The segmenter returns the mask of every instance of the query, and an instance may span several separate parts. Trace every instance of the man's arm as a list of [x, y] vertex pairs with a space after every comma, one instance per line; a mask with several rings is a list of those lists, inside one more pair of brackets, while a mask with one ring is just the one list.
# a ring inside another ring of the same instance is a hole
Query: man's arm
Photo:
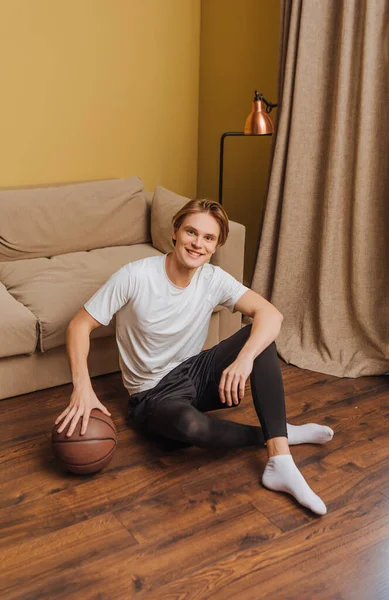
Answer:
[[90, 334], [92, 330], [102, 325], [96, 320], [83, 308], [82, 308], [71, 321], [67, 329], [66, 336], [66, 345], [68, 358], [72, 374], [72, 378], [74, 386], [91, 384], [87, 363], [87, 359], [90, 348]]
[[283, 318], [282, 314], [270, 303], [261, 296], [251, 290], [247, 290], [242, 296], [235, 305], [236, 310], [249, 317], [253, 318], [251, 333], [247, 341], [238, 355], [235, 361], [225, 369], [220, 380], [219, 387], [219, 393], [222, 402], [230, 406], [239, 403], [239, 399], [243, 399], [246, 381], [252, 371], [254, 359], [276, 339], [280, 331]]
[[236, 310], [240, 312], [245, 316], [253, 318], [252, 328], [250, 336], [243, 348], [240, 354], [250, 356], [253, 360], [275, 340], [280, 332], [283, 316], [273, 305], [261, 296], [252, 290], [248, 290], [238, 301], [235, 306]]
[[71, 436], [81, 416], [82, 422], [81, 436], [86, 432], [90, 413], [93, 408], [97, 408], [110, 417], [110, 412], [101, 404], [93, 390], [87, 364], [87, 359], [90, 347], [90, 334], [92, 330], [102, 325], [97, 321], [83, 308], [82, 308], [71, 321], [67, 329], [66, 342], [68, 358], [72, 374], [73, 384], [74, 388], [70, 399], [69, 406], [56, 418], [55, 425], [64, 419], [57, 431], [62, 432], [71, 421], [67, 436]]

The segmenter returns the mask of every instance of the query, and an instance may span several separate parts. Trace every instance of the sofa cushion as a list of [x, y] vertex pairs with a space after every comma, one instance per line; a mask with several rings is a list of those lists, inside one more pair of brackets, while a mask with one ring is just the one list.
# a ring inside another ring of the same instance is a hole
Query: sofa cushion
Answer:
[[[39, 347], [42, 352], [64, 344], [66, 340], [66, 329], [70, 321], [83, 305], [112, 274], [125, 264], [149, 256], [161, 254], [149, 244], [140, 244], [135, 246], [114, 247], [61, 255], [51, 258], [41, 258], [0, 263], [0, 278], [13, 298], [28, 308], [39, 321]], [[104, 337], [115, 334], [113, 321], [108, 327], [100, 327], [92, 331], [91, 337]]]
[[172, 235], [172, 217], [191, 199], [179, 195], [166, 189], [161, 186], [157, 186], [154, 193], [151, 209], [151, 236], [153, 246], [163, 253], [168, 253], [173, 250]]
[[150, 241], [149, 224], [150, 208], [144, 193], [142, 181], [136, 177], [131, 178], [61, 185], [56, 187], [46, 187], [0, 191], [0, 261], [10, 261], [28, 258], [45, 257], [98, 248], [146, 243]]
[[36, 348], [38, 336], [38, 323], [36, 317], [24, 306], [9, 294], [5, 286], [0, 282], [0, 305], [1, 309], [0, 316], [0, 358], [15, 356], [23, 354], [30, 354], [34, 352]]

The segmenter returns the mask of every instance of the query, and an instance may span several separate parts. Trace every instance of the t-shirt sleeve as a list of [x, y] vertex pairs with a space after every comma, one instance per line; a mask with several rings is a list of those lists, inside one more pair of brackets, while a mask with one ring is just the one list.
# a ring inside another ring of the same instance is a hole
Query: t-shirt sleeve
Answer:
[[238, 281], [231, 275], [219, 267], [215, 267], [215, 284], [216, 288], [214, 291], [214, 296], [213, 301], [215, 306], [220, 305], [227, 307], [231, 312], [235, 312], [235, 305], [244, 293], [250, 289]]
[[112, 275], [107, 281], [84, 305], [86, 311], [101, 324], [107, 326], [115, 314], [130, 300], [133, 293], [134, 284], [133, 277], [131, 273], [131, 265], [125, 265]]

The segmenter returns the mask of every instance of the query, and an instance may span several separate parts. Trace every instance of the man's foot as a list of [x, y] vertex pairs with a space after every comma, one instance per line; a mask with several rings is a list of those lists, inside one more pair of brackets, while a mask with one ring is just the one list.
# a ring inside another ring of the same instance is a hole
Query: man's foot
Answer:
[[325, 504], [310, 488], [295, 464], [293, 458], [290, 454], [283, 454], [270, 457], [265, 468], [262, 478], [262, 482], [265, 487], [274, 491], [279, 491], [291, 494], [298, 502], [318, 515], [324, 515], [327, 511]]
[[289, 445], [295, 445], [307, 443], [316, 444], [323, 444], [328, 442], [333, 439], [334, 432], [330, 427], [319, 425], [314, 423], [310, 423], [298, 426], [295, 426], [288, 423], [287, 426], [288, 441]]

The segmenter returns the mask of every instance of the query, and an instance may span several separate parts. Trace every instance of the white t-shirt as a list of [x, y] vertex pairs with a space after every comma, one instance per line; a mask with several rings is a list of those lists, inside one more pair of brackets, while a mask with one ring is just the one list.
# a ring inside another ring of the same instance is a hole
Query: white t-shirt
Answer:
[[127, 264], [117, 271], [94, 295], [84, 306], [88, 313], [103, 325], [108, 325], [112, 318], [116, 313], [116, 338], [119, 350], [119, 360], [124, 384], [129, 393], [133, 394], [152, 388], [169, 372], [184, 361], [200, 352], [206, 340], [210, 319], [214, 308], [218, 305], [227, 306], [233, 313], [235, 304], [248, 288], [220, 268], [207, 263], [197, 269], [189, 286], [182, 288], [175, 286], [167, 277], [165, 265], [167, 255], [150, 257]]

